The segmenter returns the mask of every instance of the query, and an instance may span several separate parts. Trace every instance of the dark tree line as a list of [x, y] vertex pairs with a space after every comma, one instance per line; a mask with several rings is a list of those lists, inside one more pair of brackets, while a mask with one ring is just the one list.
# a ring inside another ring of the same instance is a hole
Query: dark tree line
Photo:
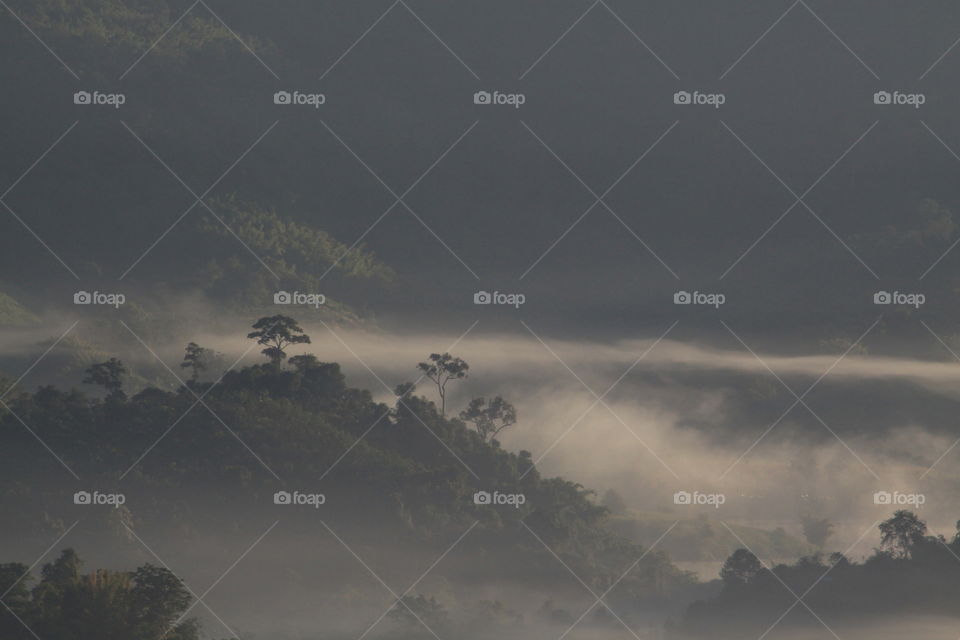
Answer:
[[193, 598], [181, 581], [167, 569], [147, 564], [128, 572], [100, 570], [89, 573], [82, 573], [82, 561], [73, 549], [66, 549], [56, 560], [43, 566], [39, 582], [31, 586], [33, 579], [25, 565], [17, 563], [0, 564], [0, 591], [5, 608], [0, 608], [0, 636], [5, 640], [83, 640], [140, 640], [165, 638], [169, 640], [200, 640], [199, 625], [194, 619], [182, 620]]
[[[802, 558], [792, 565], [768, 566], [747, 549], [737, 549], [725, 562], [720, 572], [721, 590], [714, 599], [693, 603], [675, 630], [677, 637], [706, 638], [758, 637], [796, 602], [795, 593], [817, 614], [829, 620], [862, 618], [867, 615], [896, 615], [921, 614], [956, 615], [956, 604], [960, 594], [960, 521], [956, 534], [949, 540], [939, 535], [930, 535], [925, 523], [911, 511], [899, 510], [878, 526], [880, 546], [862, 563], [854, 562], [838, 551], [827, 556], [821, 553]], [[820, 624], [803, 606], [797, 606], [779, 622], [779, 626]]]
[[[254, 323], [248, 337], [264, 347], [260, 352], [269, 359], [271, 365], [279, 370], [285, 360], [298, 371], [302, 372], [320, 363], [316, 357], [309, 354], [299, 355], [287, 359], [287, 350], [290, 346], [311, 343], [311, 339], [295, 319], [280, 314], [261, 318]], [[494, 440], [502, 431], [517, 423], [517, 411], [513, 405], [498, 395], [490, 399], [482, 397], [474, 398], [459, 415], [461, 420], [472, 425], [484, 441]], [[432, 353], [427, 362], [418, 363], [417, 369], [434, 383], [440, 399], [440, 416], [445, 417], [448, 383], [465, 379], [470, 367], [467, 362], [448, 353]], [[107, 398], [115, 401], [127, 398], [123, 388], [123, 379], [129, 372], [120, 360], [112, 358], [105, 362], [94, 364], [87, 369], [83, 383], [105, 387]], [[225, 368], [224, 355], [190, 341], [185, 349], [185, 354], [180, 366], [191, 373], [188, 385], [196, 385], [204, 375]], [[397, 386], [395, 393], [399, 402], [416, 390], [415, 383], [405, 383]]]
[[[301, 337], [295, 321], [258, 323], [268, 361], [219, 371], [212, 352], [194, 343], [187, 345], [182, 367], [191, 374], [182, 387], [170, 391], [150, 386], [135, 393], [124, 391], [127, 369], [119, 360], [91, 366], [86, 379], [107, 391], [100, 397], [49, 386], [9, 394], [4, 400], [15, 414], [0, 414], [0, 495], [12, 514], [4, 533], [18, 539], [61, 532], [62, 495], [45, 478], [65, 471], [51, 464], [37, 465], [37, 439], [20, 424], [19, 418], [86, 482], [105, 491], [117, 484], [117, 474], [128, 469], [121, 487], [126, 494], [151, 496], [151, 501], [132, 500], [121, 509], [88, 513], [80, 526], [101, 537], [126, 535], [119, 522], [157, 532], [177, 532], [182, 526], [219, 531], [249, 511], [252, 500], [274, 509], [263, 483], [276, 481], [271, 470], [289, 487], [314, 487], [330, 496], [323, 517], [356, 526], [355, 539], [370, 535], [369, 544], [383, 544], [384, 531], [389, 531], [391, 545], [402, 540], [415, 544], [461, 533], [477, 522], [473, 545], [488, 561], [471, 569], [475, 579], [542, 579], [554, 584], [565, 569], [523, 525], [530, 528], [585, 580], [613, 581], [644, 549], [604, 527], [608, 512], [585, 487], [565, 479], [541, 476], [529, 451], [507, 452], [495, 437], [516, 422], [516, 410], [501, 398], [479, 398], [469, 403], [459, 418], [444, 417], [440, 405], [403, 384], [394, 403], [376, 402], [368, 390], [349, 387], [338, 363], [323, 362], [311, 354], [288, 355], [290, 337]], [[685, 588], [693, 580], [658, 553], [650, 553], [617, 591], [632, 598], [661, 597], [672, 588]], [[517, 507], [492, 507], [474, 502], [478, 491], [525, 495], [525, 502]], [[313, 531], [315, 513], [290, 509], [285, 515], [285, 527]], [[199, 505], [188, 513], [179, 508], [184, 490]]]

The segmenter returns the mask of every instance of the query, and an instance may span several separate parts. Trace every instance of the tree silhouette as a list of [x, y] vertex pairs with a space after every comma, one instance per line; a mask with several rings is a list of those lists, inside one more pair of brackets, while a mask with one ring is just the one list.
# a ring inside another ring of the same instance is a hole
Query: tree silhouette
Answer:
[[260, 318], [252, 327], [256, 330], [246, 336], [251, 339], [256, 339], [258, 344], [267, 345], [261, 352], [268, 357], [275, 366], [279, 368], [281, 362], [286, 356], [285, 347], [294, 344], [311, 343], [310, 337], [303, 333], [302, 329], [293, 318], [281, 315]]
[[411, 395], [415, 392], [416, 388], [416, 384], [412, 382], [405, 382], [399, 384], [395, 386], [394, 391], [395, 397], [396, 395], [399, 400], [406, 396]]
[[122, 399], [126, 397], [122, 389], [123, 384], [122, 377], [128, 373], [121, 361], [116, 358], [110, 358], [108, 361], [95, 364], [85, 370], [86, 375], [82, 381], [85, 384], [93, 384], [103, 386], [108, 392], [107, 398]]
[[803, 534], [809, 543], [818, 547], [823, 547], [827, 539], [833, 534], [833, 525], [827, 518], [817, 518], [808, 515], [802, 517]]
[[441, 402], [441, 415], [445, 417], [446, 384], [452, 380], [459, 380], [466, 377], [469, 366], [465, 361], [448, 353], [440, 354], [434, 353], [429, 356], [429, 362], [422, 362], [417, 365], [418, 370], [433, 381], [437, 387]]
[[212, 349], [201, 347], [196, 342], [190, 342], [185, 349], [185, 355], [180, 365], [182, 368], [191, 369], [191, 381], [196, 382], [204, 372], [208, 371], [213, 366], [220, 364], [222, 360], [222, 355]]
[[922, 541], [927, 532], [926, 523], [922, 521], [912, 512], [905, 510], [897, 510], [892, 517], [879, 525], [881, 536], [881, 547], [891, 552], [897, 558], [909, 558], [911, 549], [917, 542]]
[[841, 552], [832, 552], [829, 557], [829, 565], [837, 567], [849, 567], [851, 564], [848, 558]]
[[0, 616], [0, 636], [6, 640], [28, 640], [41, 637], [45, 640], [73, 640], [81, 638], [97, 638], [101, 640], [116, 640], [135, 639], [200, 640], [199, 625], [196, 620], [183, 620], [193, 598], [180, 580], [167, 569], [146, 564], [131, 572], [99, 570], [85, 575], [80, 572], [82, 563], [73, 549], [65, 549], [56, 561], [42, 567], [40, 583], [28, 590], [29, 570], [20, 564], [0, 564], [0, 588], [8, 589], [4, 599], [5, 608]]
[[489, 401], [482, 397], [473, 399], [465, 410], [460, 413], [460, 418], [466, 422], [470, 422], [474, 424], [476, 430], [485, 441], [492, 440], [503, 430], [515, 424], [517, 419], [517, 413], [513, 405], [506, 401], [499, 395]]
[[302, 354], [288, 358], [288, 363], [292, 365], [298, 372], [303, 373], [320, 366], [321, 362], [313, 354]]
[[758, 574], [765, 570], [762, 564], [753, 553], [746, 549], [740, 548], [735, 551], [725, 562], [720, 572], [720, 576], [726, 588], [736, 588], [745, 586], [755, 579]]

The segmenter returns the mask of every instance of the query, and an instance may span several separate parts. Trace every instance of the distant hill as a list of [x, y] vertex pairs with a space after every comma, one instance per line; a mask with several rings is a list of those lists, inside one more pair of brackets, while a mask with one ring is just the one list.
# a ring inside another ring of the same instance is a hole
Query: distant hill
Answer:
[[680, 561], [722, 561], [745, 543], [764, 559], [793, 559], [814, 553], [816, 549], [811, 545], [789, 534], [782, 529], [768, 530], [728, 523], [727, 524], [743, 542], [738, 540], [719, 520], [707, 517], [684, 517], [676, 512], [641, 511], [631, 510], [626, 513], [611, 516], [608, 523], [610, 530], [639, 544], [650, 544], [660, 536], [665, 528], [679, 519], [679, 523], [658, 546], [670, 554], [673, 559]]
[[0, 326], [5, 327], [24, 327], [33, 326], [40, 321], [35, 315], [31, 313], [10, 296], [0, 291]]
[[[7, 214], [0, 255], [0, 271], [31, 274], [31, 291], [22, 292], [22, 304], [67, 305], [76, 289], [128, 292], [147, 291], [137, 302], [150, 313], [163, 313], [163, 305], [149, 305], [149, 297], [199, 292], [221, 308], [249, 310], [271, 304], [274, 292], [285, 290], [325, 294], [327, 319], [353, 321], [366, 316], [371, 303], [389, 290], [396, 274], [359, 242], [353, 230], [341, 241], [325, 226], [346, 212], [318, 212], [289, 188], [289, 167], [277, 157], [283, 145], [256, 152], [254, 143], [277, 119], [270, 86], [265, 84], [255, 107], [237, 97], [250, 92], [250, 74], [237, 72], [237, 60], [256, 62], [249, 49], [281, 66], [276, 48], [264, 39], [244, 33], [243, 42], [200, 4], [165, 34], [189, 6], [172, 0], [106, 0], [12, 2], [9, 7], [70, 66], [67, 72], [8, 11], [0, 17], [0, 36], [8, 44], [8, 62], [0, 71], [0, 82], [21, 99], [0, 105], [0, 116], [7, 125], [1, 133], [0, 179], [13, 189], [4, 197], [14, 211], [29, 211], [29, 231]], [[76, 90], [129, 95], [122, 109], [77, 106], [72, 100]], [[30, 319], [0, 297], [0, 323], [24, 323]], [[50, 146], [50, 152], [24, 176], [24, 172]], [[119, 79], [140, 57], [135, 70]]]
[[[410, 553], [448, 543], [469, 529], [469, 556], [451, 556], [440, 572], [454, 584], [516, 583], [543, 595], [568, 588], [566, 566], [593, 585], [609, 584], [634, 562], [636, 568], [623, 579], [614, 597], [650, 608], [696, 586], [695, 581], [660, 552], [645, 553], [643, 547], [606, 529], [607, 512], [586, 488], [565, 479], [541, 477], [529, 452], [508, 453], [495, 441], [487, 441], [460, 420], [441, 417], [432, 401], [414, 394], [392, 407], [372, 401], [369, 391], [347, 387], [339, 366], [302, 356], [281, 368], [266, 363], [228, 372], [220, 384], [197, 382], [173, 392], [149, 387], [131, 397], [113, 391], [103, 400], [51, 387], [11, 394], [6, 400], [14, 413], [1, 415], [0, 467], [4, 477], [0, 499], [16, 518], [5, 523], [3, 541], [12, 554], [26, 540], [61, 534], [73, 519], [82, 521], [70, 537], [76, 547], [99, 562], [96, 550], [109, 546], [108, 562], [136, 562], [143, 558], [123, 555], [134, 530], [154, 538], [190, 541], [183, 553], [198, 555], [190, 562], [203, 562], [204, 540], [247, 527], [252, 520], [283, 518], [283, 534], [315, 546], [324, 521], [370, 555], [395, 556], [398, 548]], [[106, 493], [120, 492], [131, 498], [118, 508], [88, 509], [69, 500], [77, 486]], [[276, 491], [326, 496], [322, 507], [288, 509], [274, 503]], [[504, 504], [478, 502], [477, 492], [524, 497]], [[320, 546], [341, 559], [344, 550], [328, 540]], [[298, 578], [314, 585], [328, 578], [307, 572]], [[38, 444], [38, 438], [60, 457], [60, 461]]]

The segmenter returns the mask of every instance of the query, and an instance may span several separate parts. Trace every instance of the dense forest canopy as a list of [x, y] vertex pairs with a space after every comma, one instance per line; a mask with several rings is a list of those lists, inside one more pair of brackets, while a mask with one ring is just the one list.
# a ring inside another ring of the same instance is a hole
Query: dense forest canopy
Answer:
[[[933, 620], [937, 638], [956, 625], [960, 570], [960, 534], [944, 536], [958, 507], [957, 428], [960, 291], [956, 132], [957, 6], [933, 0], [920, 11], [903, 3], [701, 3], [694, 12], [665, 2], [516, 0], [512, 2], [176, 0], [0, 0], [0, 84], [0, 564], [0, 640], [265, 640], [662, 638], [886, 637], [904, 621]], [[922, 489], [906, 506], [888, 499]]]
[[[960, 579], [951, 562], [960, 550], [960, 534], [951, 540], [929, 535], [922, 520], [902, 509], [880, 525], [881, 545], [874, 555], [859, 565], [841, 554], [805, 556], [794, 565], [766, 566], [749, 549], [739, 548], [726, 560], [710, 598], [693, 603], [685, 613], [675, 602], [697, 596], [696, 581], [657, 550], [648, 551], [609, 530], [610, 512], [625, 513], [622, 498], [608, 493], [601, 505], [590, 490], [562, 478], [542, 478], [527, 451], [505, 452], [495, 436], [499, 428], [513, 427], [520, 419], [507, 399], [471, 401], [459, 418], [445, 418], [433, 400], [418, 394], [416, 381], [398, 386], [393, 407], [373, 401], [368, 391], [348, 387], [338, 365], [285, 351], [310, 340], [293, 318], [277, 315], [257, 320], [249, 337], [262, 346], [266, 362], [229, 370], [216, 353], [193, 342], [186, 346], [182, 367], [192, 374], [176, 392], [148, 387], [130, 396], [123, 390], [129, 371], [116, 357], [88, 367], [84, 383], [103, 389], [97, 396], [45, 386], [34, 392], [10, 389], [1, 423], [8, 437], [3, 452], [4, 504], [16, 504], [17, 520], [8, 520], [4, 538], [63, 534], [68, 524], [55, 516], [62, 491], [47, 475], [73, 473], [98, 495], [123, 495], [79, 528], [81, 540], [103, 535], [115, 545], [144, 529], [197, 534], [256, 508], [285, 504], [313, 505], [286, 515], [284, 528], [304, 535], [329, 520], [367, 546], [383, 545], [381, 531], [392, 531], [393, 542], [413, 547], [470, 533], [472, 551], [488, 558], [483, 568], [464, 560], [447, 568], [447, 579], [463, 583], [505, 580], [536, 585], [547, 594], [566, 569], [597, 589], [614, 588], [607, 605], [633, 611], [675, 610], [674, 634], [739, 634], [747, 623], [761, 626], [793, 603], [790, 595], [810, 590], [811, 608], [844, 616], [873, 611], [949, 614]], [[15, 563], [2, 566], [11, 611], [2, 619], [13, 639], [24, 633], [19, 618], [52, 640], [86, 637], [85, 625], [106, 625], [105, 638], [139, 637], [165, 625], [180, 639], [196, 638], [197, 622], [179, 619], [192, 598], [172, 572], [147, 564], [134, 571], [100, 570], [82, 575], [78, 555], [69, 550], [43, 569], [41, 582], [30, 588], [27, 567]], [[452, 615], [429, 593], [407, 595], [388, 618], [398, 629], [414, 626], [421, 614], [447, 631], [478, 632], [458, 614]], [[444, 382], [467, 379], [468, 364], [450, 354], [437, 354], [410, 370], [433, 382], [433, 396], [441, 401]], [[175, 516], [184, 491], [197, 495], [209, 514], [203, 518]], [[37, 466], [34, 461], [38, 439], [62, 454], [61, 465]], [[524, 616], [498, 602], [486, 602], [498, 623], [518, 625]], [[573, 620], [547, 602], [537, 615], [556, 621]], [[879, 581], [893, 585], [880, 601], [869, 587]], [[490, 492], [524, 499], [490, 504]], [[321, 500], [297, 499], [297, 494], [322, 496]], [[136, 495], [152, 495], [148, 502], [134, 502]]]
[[[505, 580], [536, 584], [549, 593], [551, 582], [563, 576], [566, 568], [595, 586], [617, 584], [616, 599], [652, 606], [694, 586], [695, 580], [656, 550], [647, 551], [604, 527], [608, 512], [586, 487], [564, 479], [542, 477], [527, 450], [513, 453], [503, 450], [495, 434], [520, 420], [508, 400], [477, 398], [457, 417], [444, 418], [436, 402], [418, 393], [414, 382], [399, 386], [394, 406], [374, 402], [369, 391], [348, 387], [337, 363], [325, 363], [310, 355], [289, 355], [287, 350], [310, 339], [291, 317], [277, 315], [256, 321], [250, 339], [262, 345], [266, 362], [224, 371], [208, 368], [225, 362], [194, 342], [186, 346], [183, 367], [192, 374], [175, 392], [149, 386], [130, 396], [123, 389], [129, 370], [115, 358], [89, 366], [83, 382], [102, 391], [96, 395], [44, 386], [34, 392], [11, 390], [0, 421], [8, 437], [2, 453], [5, 477], [3, 499], [19, 515], [4, 528], [5, 540], [62, 534], [69, 523], [59, 518], [64, 483], [50, 480], [53, 473], [71, 485], [71, 475], [93, 495], [123, 495], [112, 507], [84, 517], [74, 537], [119, 545], [142, 529], [201, 536], [230, 522], [237, 527], [251, 509], [264, 510], [300, 494], [322, 495], [313, 508], [284, 514], [284, 530], [317, 536], [320, 521], [330, 521], [365, 545], [383, 546], [383, 531], [391, 531], [392, 543], [416, 548], [470, 532], [470, 549], [489, 558], [481, 566], [467, 559], [454, 563], [446, 575], [454, 582]], [[420, 366], [421, 380], [433, 380], [435, 398], [445, 381], [435, 368], [466, 369], [467, 365], [450, 354], [433, 354], [434, 367]], [[59, 453], [46, 464], [36, 465], [38, 439]], [[105, 573], [102, 580], [135, 590], [138, 581]], [[190, 514], [182, 512], [185, 494], [191, 496]]]

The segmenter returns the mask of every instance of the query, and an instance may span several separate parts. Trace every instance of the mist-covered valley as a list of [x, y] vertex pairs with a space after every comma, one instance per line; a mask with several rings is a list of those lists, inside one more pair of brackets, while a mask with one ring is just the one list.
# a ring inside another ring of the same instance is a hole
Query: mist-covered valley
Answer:
[[473, 1], [7, 0], [0, 2], [0, 33], [7, 50], [0, 69], [0, 442], [0, 639], [22, 640], [592, 639], [955, 638], [960, 584], [960, 303], [956, 101], [960, 13], [951, 2], [758, 3]]
[[[667, 337], [606, 344], [521, 334], [484, 333], [482, 319], [465, 334], [415, 336], [302, 321], [309, 343], [295, 346], [297, 358], [276, 370], [238, 322], [212, 319], [220, 330], [195, 338], [212, 366], [194, 373], [181, 342], [145, 344], [137, 334], [97, 348], [125, 362], [123, 398], [78, 382], [19, 396], [20, 392], [57, 377], [82, 355], [83, 318], [58, 318], [72, 331], [51, 346], [38, 338], [50, 329], [21, 331], [21, 343], [49, 350], [9, 396], [8, 428], [20, 427], [7, 451], [9, 528], [3, 546], [23, 558], [42, 553], [43, 539], [79, 549], [90, 566], [118, 570], [163, 561], [190, 585], [214, 585], [208, 612], [202, 604], [191, 611], [209, 631], [282, 638], [362, 632], [432, 565], [411, 590], [409, 606], [457, 634], [561, 633], [610, 586], [609, 604], [640, 637], [691, 632], [688, 608], [698, 599], [724, 598], [726, 582], [718, 579], [736, 549], [748, 549], [766, 566], [803, 564], [806, 572], [833, 570], [831, 552], [877, 571], [878, 525], [897, 505], [877, 503], [876, 492], [923, 497], [909, 506], [926, 524], [925, 534], [952, 539], [956, 481], [946, 414], [953, 401], [950, 363], [837, 352], [792, 357], [715, 348]], [[518, 419], [477, 451], [475, 424], [439, 417], [437, 387], [416, 363], [447, 349], [470, 364], [467, 376], [451, 381], [445, 403], [452, 418], [476, 398], [505, 397]], [[819, 398], [859, 398], [855, 422], [842, 402], [825, 411], [813, 393], [806, 413], [790, 407], [795, 399], [784, 388], [804, 389], [829, 370], [817, 387]], [[415, 615], [393, 612], [368, 633], [427, 633]], [[599, 636], [627, 632], [601, 605], [576, 625]], [[124, 495], [123, 505], [71, 505], [76, 490]], [[477, 505], [476, 491], [524, 494], [524, 504]], [[926, 407], [909, 425], [899, 421], [880, 405], [907, 402]], [[320, 504], [275, 504], [277, 491], [324, 496]], [[401, 452], [412, 459], [393, 471], [376, 457]], [[684, 504], [677, 493], [722, 497], [722, 503]], [[545, 489], [541, 474], [583, 483]], [[416, 388], [398, 402], [397, 385], [416, 381]], [[638, 584], [614, 582], [629, 567]], [[811, 623], [795, 613], [782, 628]], [[918, 617], [918, 628], [941, 628]]]

